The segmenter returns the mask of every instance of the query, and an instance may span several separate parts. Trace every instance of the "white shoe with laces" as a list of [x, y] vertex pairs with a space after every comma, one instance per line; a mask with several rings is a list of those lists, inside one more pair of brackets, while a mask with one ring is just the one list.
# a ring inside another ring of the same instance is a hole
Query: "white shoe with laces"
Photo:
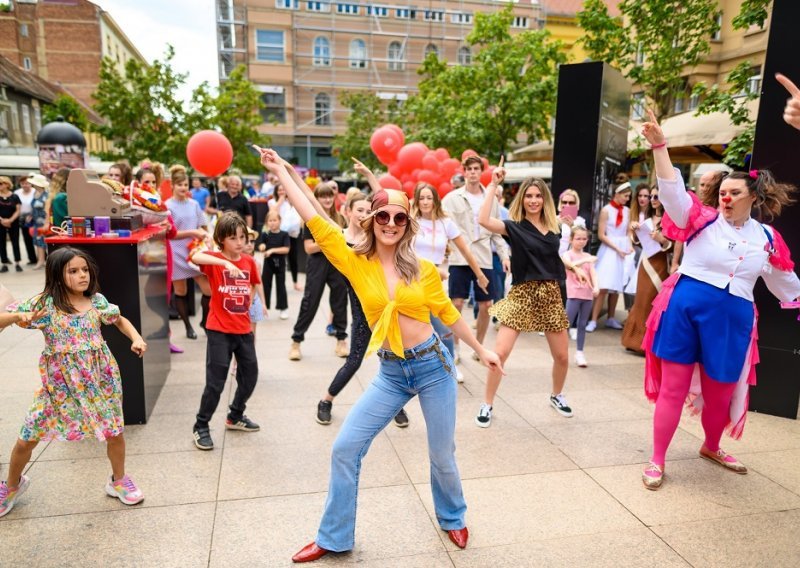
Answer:
[[575, 364], [579, 367], [584, 368], [588, 366], [584, 353], [581, 351], [577, 351], [575, 355]]
[[550, 402], [554, 409], [560, 414], [565, 417], [572, 417], [573, 415], [572, 410], [563, 394], [559, 392], [559, 394], [550, 396]]
[[570, 328], [569, 331], [569, 336], [571, 340], [576, 341], [577, 339], [577, 328]]
[[595, 331], [597, 326], [597, 322], [593, 320], [588, 322], [585, 329], [586, 332], [591, 333]]
[[492, 406], [485, 403], [482, 403], [478, 414], [475, 419], [476, 425], [482, 428], [487, 428], [491, 425], [492, 410]]

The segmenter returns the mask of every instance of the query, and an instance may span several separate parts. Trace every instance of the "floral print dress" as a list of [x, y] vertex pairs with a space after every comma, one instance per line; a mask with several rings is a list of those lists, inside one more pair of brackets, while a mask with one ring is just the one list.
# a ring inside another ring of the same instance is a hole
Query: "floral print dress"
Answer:
[[[102, 441], [122, 433], [124, 426], [122, 407], [122, 387], [118, 365], [101, 334], [101, 324], [114, 324], [120, 315], [118, 306], [109, 303], [99, 292], [91, 297], [92, 307], [86, 313], [67, 314], [55, 307], [51, 296], [47, 296], [44, 303], [45, 315], [31, 322], [28, 327], [41, 330], [45, 338], [45, 348], [40, 357], [39, 364], [42, 386], [38, 389], [20, 432], [20, 438], [25, 441], [76, 440], [92, 437]], [[10, 312], [33, 312], [38, 297], [12, 304], [6, 309]]]

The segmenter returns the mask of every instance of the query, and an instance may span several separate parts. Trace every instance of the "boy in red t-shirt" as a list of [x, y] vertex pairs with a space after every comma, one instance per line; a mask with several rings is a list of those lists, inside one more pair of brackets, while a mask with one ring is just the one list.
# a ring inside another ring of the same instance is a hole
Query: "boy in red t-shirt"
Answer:
[[261, 282], [257, 266], [253, 258], [243, 252], [247, 241], [247, 227], [243, 219], [234, 213], [225, 213], [218, 220], [213, 237], [221, 252], [195, 252], [189, 257], [208, 278], [211, 289], [210, 308], [206, 324], [207, 346], [206, 371], [206, 383], [193, 431], [196, 448], [203, 450], [213, 450], [213, 443], [209, 429], [209, 422], [218, 405], [224, 387], [232, 357], [236, 355], [237, 365], [236, 377], [237, 387], [226, 421], [226, 429], [254, 432], [260, 428], [244, 415], [246, 403], [253, 392], [257, 381], [258, 367], [249, 313], [249, 309], [255, 286]]

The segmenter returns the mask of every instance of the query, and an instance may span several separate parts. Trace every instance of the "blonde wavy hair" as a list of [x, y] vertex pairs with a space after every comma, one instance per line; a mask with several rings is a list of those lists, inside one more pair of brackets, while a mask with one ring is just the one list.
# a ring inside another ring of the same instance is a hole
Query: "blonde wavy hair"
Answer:
[[[395, 267], [400, 276], [407, 285], [419, 279], [420, 273], [419, 261], [413, 246], [414, 238], [419, 229], [419, 225], [415, 219], [409, 215], [407, 224], [404, 233], [397, 244], [395, 252]], [[370, 214], [361, 222], [361, 226], [364, 231], [364, 237], [353, 247], [354, 253], [372, 258], [376, 254], [377, 244], [374, 232], [374, 215], [379, 209]]]
[[542, 220], [548, 231], [554, 232], [560, 234], [560, 223], [557, 216], [553, 198], [548, 186], [542, 179], [536, 178], [527, 178], [522, 183], [509, 208], [509, 218], [515, 222], [520, 223], [525, 219], [524, 202], [524, 197], [527, 190], [534, 186], [540, 190], [543, 198], [543, 206], [541, 212]]

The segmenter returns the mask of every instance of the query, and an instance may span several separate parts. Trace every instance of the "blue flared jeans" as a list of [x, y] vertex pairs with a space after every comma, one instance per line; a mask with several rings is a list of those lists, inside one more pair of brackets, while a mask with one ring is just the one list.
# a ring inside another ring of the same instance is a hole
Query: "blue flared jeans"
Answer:
[[377, 352], [381, 360], [378, 375], [350, 411], [333, 445], [331, 464], [331, 474], [328, 496], [316, 540], [317, 545], [326, 550], [340, 552], [354, 548], [358, 484], [362, 460], [374, 439], [410, 399], [418, 395], [426, 424], [431, 472], [431, 483], [435, 512], [440, 526], [444, 531], [464, 528], [466, 507], [460, 477], [456, 463], [454, 435], [456, 416], [457, 384], [453, 377], [454, 360], [435, 334], [426, 341], [405, 351], [405, 359], [401, 359], [384, 350]]

